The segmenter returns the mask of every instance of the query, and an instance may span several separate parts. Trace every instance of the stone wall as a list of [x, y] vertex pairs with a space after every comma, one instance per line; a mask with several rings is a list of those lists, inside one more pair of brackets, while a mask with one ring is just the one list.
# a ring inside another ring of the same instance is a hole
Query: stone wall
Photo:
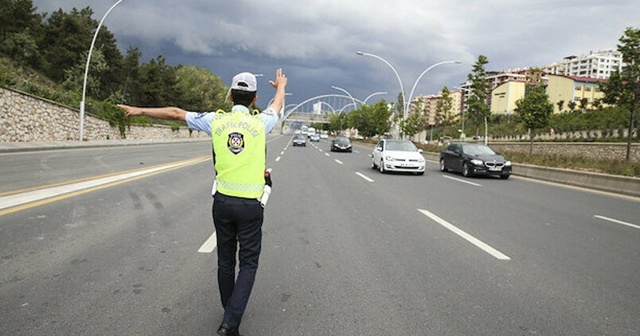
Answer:
[[[0, 87], [0, 142], [41, 142], [79, 140], [80, 116], [79, 110], [21, 92]], [[178, 131], [174, 131], [168, 126], [132, 126], [126, 130], [126, 139], [164, 139], [208, 137], [205, 133], [198, 132], [190, 133], [186, 127], [181, 127]], [[118, 139], [122, 138], [117, 127], [111, 127], [108, 121], [100, 118], [85, 114], [84, 123], [84, 140], [99, 140]]]
[[[562, 142], [534, 142], [532, 150], [533, 154], [539, 154], [578, 157], [582, 157], [590, 159], [621, 160], [626, 160], [627, 143], [584, 143]], [[522, 153], [529, 153], [530, 149], [530, 143], [526, 142], [491, 142], [490, 140], [489, 144], [496, 152], [508, 151]], [[631, 161], [640, 162], [640, 143], [632, 143], [630, 154]]]

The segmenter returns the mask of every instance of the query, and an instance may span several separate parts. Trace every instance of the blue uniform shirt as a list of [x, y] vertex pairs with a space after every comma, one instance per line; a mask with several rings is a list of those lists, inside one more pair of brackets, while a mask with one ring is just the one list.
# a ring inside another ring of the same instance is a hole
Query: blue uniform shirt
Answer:
[[[211, 122], [216, 112], [200, 112], [202, 113], [194, 112], [187, 112], [186, 119], [187, 124], [190, 129], [201, 131], [211, 135]], [[265, 134], [269, 134], [277, 123], [279, 119], [276, 112], [272, 108], [268, 108], [259, 114], [265, 126]], [[232, 111], [240, 110], [248, 114], [251, 114], [247, 107], [240, 105], [235, 105], [232, 109]]]

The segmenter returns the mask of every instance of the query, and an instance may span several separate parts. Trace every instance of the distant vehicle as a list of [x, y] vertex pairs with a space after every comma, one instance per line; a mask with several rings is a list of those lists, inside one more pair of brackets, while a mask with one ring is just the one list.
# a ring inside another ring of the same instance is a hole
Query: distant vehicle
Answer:
[[511, 162], [491, 149], [489, 146], [476, 143], [459, 142], [450, 144], [440, 153], [440, 170], [444, 172], [448, 171], [461, 172], [463, 176], [468, 177], [476, 175], [491, 175], [498, 176], [503, 179], [508, 179], [512, 172], [512, 166]]
[[312, 135], [316, 134], [316, 131], [314, 127], [308, 127], [308, 134], [307, 132], [309, 139], [311, 136]]
[[352, 152], [352, 144], [349, 138], [343, 136], [339, 136], [332, 140], [330, 150], [333, 151], [348, 152]]
[[320, 139], [319, 135], [315, 134], [311, 134], [309, 137], [310, 141], [313, 142], [319, 142], [320, 140]]
[[293, 146], [301, 146], [306, 147], [306, 136], [302, 134], [297, 134], [293, 136], [292, 142]]
[[328, 139], [328, 131], [324, 130], [322, 132], [321, 130], [320, 138], [323, 139]]
[[384, 139], [379, 141], [370, 157], [372, 158], [371, 165], [375, 170], [377, 167], [382, 174], [389, 171], [404, 172], [412, 172], [422, 176], [425, 172], [426, 162], [421, 149], [418, 149], [411, 141], [405, 140], [394, 140]]

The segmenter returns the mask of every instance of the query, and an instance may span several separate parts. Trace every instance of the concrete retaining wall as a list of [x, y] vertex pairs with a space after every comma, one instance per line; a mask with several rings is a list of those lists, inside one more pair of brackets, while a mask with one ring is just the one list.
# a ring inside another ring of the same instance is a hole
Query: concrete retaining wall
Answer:
[[[0, 87], [0, 142], [44, 142], [78, 140], [79, 136], [80, 114], [79, 110], [21, 92]], [[126, 131], [126, 139], [168, 139], [202, 137], [208, 137], [207, 135], [199, 132], [190, 133], [186, 127], [181, 127], [178, 131], [174, 131], [168, 126], [131, 126]], [[118, 127], [111, 127], [108, 121], [100, 118], [85, 114], [84, 123], [84, 140], [97, 140], [122, 139]]]

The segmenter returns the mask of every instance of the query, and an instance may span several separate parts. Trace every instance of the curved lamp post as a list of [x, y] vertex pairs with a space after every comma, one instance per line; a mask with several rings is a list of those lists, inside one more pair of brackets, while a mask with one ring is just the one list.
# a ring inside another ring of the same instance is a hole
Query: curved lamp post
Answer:
[[340, 87], [334, 86], [332, 86], [332, 88], [343, 92], [345, 93], [351, 98], [354, 108], [357, 108], [357, 105], [355, 100], [351, 94], [347, 91], [344, 89]]
[[394, 67], [387, 61], [383, 58], [379, 56], [373, 54], [367, 53], [360, 51], [355, 52], [357, 55], [368, 56], [373, 57], [380, 60], [389, 66], [394, 72], [397, 78], [400, 85], [403, 102], [403, 120], [406, 119], [407, 111], [408, 113], [409, 104], [414, 91], [417, 84], [423, 75], [434, 67], [444, 64], [450, 63], [454, 63], [458, 64], [462, 62], [458, 61], [445, 61], [437, 63], [429, 67], [423, 71], [415, 82], [408, 100], [407, 101], [402, 82], [400, 77]]
[[406, 106], [406, 100], [405, 93], [402, 82], [398, 73], [396, 70], [388, 61], [381, 57], [377, 55], [360, 51], [355, 52], [357, 55], [373, 57], [383, 62], [389, 66], [392, 70], [396, 76], [397, 79], [399, 83], [403, 101], [403, 106]]
[[377, 92], [373, 93], [366, 98], [365, 99], [363, 103], [364, 104], [366, 105], [367, 100], [376, 95], [381, 95], [389, 93], [387, 92]]
[[79, 140], [83, 142], [84, 136], [84, 122], [85, 102], [86, 92], [87, 78], [92, 52], [101, 26], [109, 13], [119, 4], [125, 0], [119, 0], [113, 5], [112, 5], [102, 18], [94, 34], [87, 58], [87, 61], [84, 74], [83, 83], [82, 98], [80, 106], [80, 131]]
[[408, 99], [407, 103], [405, 103], [404, 108], [403, 114], [403, 119], [405, 119], [408, 112], [409, 104], [410, 104], [416, 87], [421, 78], [430, 70], [435, 67], [440, 65], [447, 64], [459, 64], [462, 62], [460, 61], [444, 61], [434, 64], [423, 71], [416, 80], [413, 86]]

